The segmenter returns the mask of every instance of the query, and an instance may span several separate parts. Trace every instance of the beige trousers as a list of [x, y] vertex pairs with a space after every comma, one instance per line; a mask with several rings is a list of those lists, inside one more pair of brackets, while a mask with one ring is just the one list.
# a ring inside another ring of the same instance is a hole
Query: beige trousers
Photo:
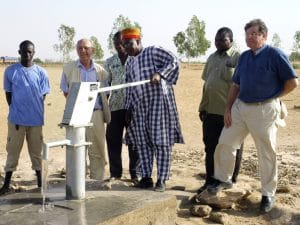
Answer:
[[20, 154], [22, 149], [25, 137], [26, 137], [27, 144], [28, 150], [32, 165], [32, 170], [41, 170], [41, 156], [43, 140], [42, 130], [42, 126], [23, 126], [19, 125], [17, 128], [15, 124], [8, 122], [8, 131], [6, 148], [7, 154], [7, 158], [5, 167], [5, 171], [15, 171], [17, 167], [19, 159]]
[[267, 196], [274, 196], [276, 191], [277, 183], [277, 171], [276, 148], [276, 139], [278, 126], [278, 122], [280, 119], [280, 103], [278, 99], [274, 99], [263, 103], [253, 103], [247, 104], [238, 99], [237, 99], [233, 105], [231, 110], [232, 124], [229, 128], [223, 128], [214, 156], [215, 171], [214, 176], [217, 179], [224, 182], [230, 182], [233, 173], [235, 162], [236, 149], [238, 149], [246, 136], [250, 133], [255, 143], [257, 149], [258, 155], [259, 172], [261, 177], [262, 195]]
[[107, 158], [105, 148], [105, 126], [103, 118], [103, 114], [102, 110], [97, 110], [93, 112], [93, 113], [91, 121], [93, 123], [93, 127], [87, 128], [87, 140], [88, 142], [92, 142], [92, 145], [88, 147], [88, 152], [90, 167], [90, 178], [98, 180], [104, 180], [105, 166], [107, 163]]

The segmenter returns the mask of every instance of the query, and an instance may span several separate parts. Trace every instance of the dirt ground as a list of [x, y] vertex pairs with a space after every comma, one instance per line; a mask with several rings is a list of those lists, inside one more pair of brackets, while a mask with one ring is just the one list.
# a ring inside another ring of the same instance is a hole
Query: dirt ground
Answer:
[[[205, 224], [214, 224], [206, 218], [195, 217], [190, 214], [188, 209], [192, 205], [188, 200], [183, 197], [195, 195], [197, 189], [203, 184], [204, 164], [204, 149], [202, 141], [202, 128], [201, 123], [198, 117], [198, 107], [201, 96], [202, 87], [203, 83], [200, 78], [202, 72], [200, 66], [191, 65], [188, 67], [182, 65], [180, 77], [175, 89], [177, 104], [182, 128], [185, 140], [185, 144], [179, 145], [175, 145], [173, 151], [173, 160], [171, 170], [171, 178], [167, 183], [167, 189], [176, 186], [184, 186], [185, 190], [181, 197], [177, 192], [178, 204], [178, 211], [177, 224], [182, 225]], [[270, 214], [264, 215], [259, 215], [257, 208], [259, 203], [255, 202], [253, 206], [249, 203], [235, 209], [223, 210], [229, 216], [229, 224], [241, 225], [250, 224], [288, 224], [293, 225], [300, 224], [300, 170], [299, 166], [300, 156], [300, 86], [297, 90], [282, 99], [286, 103], [289, 113], [286, 120], [287, 126], [279, 129], [278, 136], [278, 156], [279, 178], [279, 186], [289, 190], [284, 193], [277, 193], [275, 208]], [[65, 139], [65, 130], [60, 128], [58, 125], [61, 121], [65, 103], [65, 99], [59, 90], [59, 86], [61, 71], [61, 67], [58, 66], [54, 67], [45, 67], [49, 74], [51, 85], [51, 94], [47, 96], [45, 103], [45, 115], [44, 138], [45, 142], [57, 141]], [[259, 197], [260, 186], [257, 161], [257, 155], [255, 146], [251, 137], [248, 136], [245, 141], [244, 152], [241, 171], [236, 187], [239, 188], [250, 189]], [[13, 184], [29, 186], [35, 184], [35, 180], [34, 173], [31, 169], [31, 164], [28, 156], [26, 144], [25, 144], [19, 161], [19, 165], [13, 177]], [[7, 127], [6, 119], [8, 110], [4, 93], [2, 90], [0, 97], [0, 169], [2, 176], [6, 158], [6, 154], [5, 147], [6, 143]], [[56, 174], [65, 167], [65, 150], [61, 148], [53, 148], [49, 155], [49, 174]], [[4, 67], [0, 65], [0, 74], [3, 76]], [[127, 161], [126, 151], [123, 151], [124, 161]], [[0, 86], [3, 87], [3, 77], [0, 80]], [[128, 176], [127, 168], [125, 170], [124, 177]], [[123, 163], [125, 167], [128, 168], [127, 163]], [[107, 166], [106, 176], [109, 176]], [[174, 193], [168, 190], [167, 192]]]

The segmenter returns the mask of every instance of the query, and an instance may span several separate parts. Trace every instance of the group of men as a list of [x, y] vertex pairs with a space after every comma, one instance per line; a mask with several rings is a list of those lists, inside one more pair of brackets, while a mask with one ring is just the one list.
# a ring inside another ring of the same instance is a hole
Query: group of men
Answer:
[[[87, 139], [93, 143], [88, 150], [90, 165], [90, 178], [103, 180], [106, 162], [105, 141], [106, 137], [111, 179], [121, 179], [123, 170], [121, 153], [123, 141], [128, 146], [129, 158], [129, 172], [134, 186], [145, 189], [154, 187], [155, 191], [164, 192], [166, 187], [165, 181], [169, 179], [172, 146], [176, 143], [184, 143], [178, 116], [173, 88], [179, 77], [179, 64], [177, 58], [169, 51], [157, 46], [143, 48], [139, 28], [127, 28], [114, 34], [113, 41], [117, 53], [106, 60], [104, 68], [92, 60], [94, 50], [90, 40], [86, 39], [79, 40], [76, 47], [79, 60], [64, 65], [62, 74], [60, 87], [66, 98], [72, 82], [101, 82], [101, 86], [107, 86], [150, 79], [149, 83], [125, 89], [114, 90], [106, 97], [99, 95], [95, 105], [91, 121], [94, 125], [87, 130]], [[241, 54], [233, 49], [233, 33], [228, 27], [219, 28], [215, 37], [216, 52], [208, 58], [202, 76], [204, 83], [201, 102], [199, 108], [199, 117], [203, 124], [203, 139], [206, 155], [205, 161], [206, 177], [204, 185], [198, 190], [198, 195], [205, 190], [214, 194], [223, 189], [230, 188], [237, 179], [243, 148], [243, 141], [247, 134], [251, 134], [257, 147], [262, 189], [261, 212], [269, 212], [274, 205], [277, 180], [276, 151], [276, 135], [281, 117], [281, 103], [279, 98], [291, 92], [298, 85], [297, 76], [286, 56], [282, 51], [266, 44], [268, 30], [263, 20], [255, 19], [245, 25], [246, 43], [250, 49]], [[32, 163], [38, 179], [38, 186], [41, 186], [41, 160], [42, 132], [45, 95], [49, 93], [50, 87], [46, 71], [32, 62], [34, 51], [34, 43], [26, 40], [19, 45], [20, 62], [7, 68], [4, 75], [4, 87], [9, 108], [8, 125], [7, 159], [5, 169], [6, 173], [4, 183], [0, 191], [1, 195], [8, 191], [12, 173], [16, 170], [25, 135], [28, 143], [28, 148]], [[103, 105], [108, 103], [111, 111], [111, 120], [105, 128]], [[154, 186], [152, 175], [154, 156], [157, 163], [157, 179]], [[126, 128], [124, 140], [122, 135]]]
[[[107, 163], [105, 148], [105, 133], [107, 142], [111, 179], [120, 179], [122, 175], [122, 162], [121, 153], [123, 141], [123, 130], [127, 129], [124, 142], [128, 145], [130, 163], [129, 167], [131, 179], [136, 187], [145, 188], [153, 188], [152, 171], [155, 155], [158, 169], [155, 191], [165, 191], [165, 182], [169, 177], [171, 157], [171, 148], [174, 143], [183, 143], [172, 85], [176, 83], [179, 73], [179, 64], [177, 59], [171, 52], [159, 47], [142, 48], [141, 35], [139, 28], [127, 28], [114, 35], [113, 41], [117, 54], [106, 60], [104, 68], [92, 59], [94, 51], [92, 43], [89, 39], [82, 39], [77, 42], [76, 48], [79, 59], [63, 65], [60, 88], [66, 98], [73, 82], [101, 82], [101, 87], [149, 79], [149, 83], [128, 89], [121, 89], [113, 91], [107, 96], [98, 95], [94, 108], [91, 120], [93, 126], [87, 129], [86, 139], [93, 144], [88, 149], [90, 172], [90, 179], [104, 180], [105, 167]], [[4, 87], [9, 105], [7, 155], [4, 184], [0, 190], [0, 194], [8, 193], [12, 175], [16, 169], [24, 140], [26, 136], [33, 169], [37, 171], [38, 187], [41, 187], [41, 169], [42, 129], [44, 122], [44, 103], [45, 95], [49, 93], [50, 87], [47, 72], [42, 68], [32, 63], [35, 51], [34, 44], [28, 40], [21, 43], [19, 47], [19, 53], [22, 61], [9, 67], [5, 70], [4, 81]], [[108, 104], [108, 97], [111, 114], [111, 121], [107, 121], [106, 131], [103, 108], [104, 104]]]

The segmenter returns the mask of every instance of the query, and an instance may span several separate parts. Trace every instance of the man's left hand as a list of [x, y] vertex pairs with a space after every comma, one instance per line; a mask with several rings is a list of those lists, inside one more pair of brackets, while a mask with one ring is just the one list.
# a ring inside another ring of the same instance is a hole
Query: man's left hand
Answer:
[[161, 74], [156, 73], [154, 74], [153, 75], [150, 80], [150, 81], [152, 84], [156, 84], [160, 83], [161, 76], [159, 75]]

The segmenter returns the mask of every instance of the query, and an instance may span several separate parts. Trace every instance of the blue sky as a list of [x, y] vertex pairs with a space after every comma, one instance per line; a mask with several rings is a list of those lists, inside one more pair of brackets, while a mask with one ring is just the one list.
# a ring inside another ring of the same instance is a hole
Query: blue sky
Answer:
[[269, 35], [268, 42], [270, 43], [274, 33], [278, 33], [282, 42], [282, 49], [289, 54], [293, 45], [295, 32], [300, 30], [300, 0], [253, 0], [249, 1], [243, 0], [211, 0], [207, 1], [195, 0], [108, 0], [12, 0], [2, 0], [0, 11], [1, 31], [0, 56], [17, 56], [18, 44], [25, 39], [32, 40], [36, 46], [36, 57], [43, 59], [60, 59], [60, 55], [53, 50], [53, 45], [58, 42], [58, 35], [57, 30], [61, 24], [73, 26], [76, 32], [75, 40], [85, 37], [96, 36], [104, 50], [105, 58], [110, 56], [107, 46], [107, 39], [116, 18], [121, 14], [140, 24], [143, 31], [143, 43], [145, 47], [151, 45], [160, 45], [176, 53], [176, 49], [173, 43], [173, 38], [177, 32], [185, 30], [193, 15], [206, 23], [206, 36], [212, 43], [212, 47], [207, 51], [206, 56], [215, 50], [213, 42], [217, 29], [223, 26], [228, 26], [233, 30], [234, 38], [241, 50], [247, 49], [244, 40], [244, 24], [254, 18], [260, 18], [265, 21], [269, 29]]

